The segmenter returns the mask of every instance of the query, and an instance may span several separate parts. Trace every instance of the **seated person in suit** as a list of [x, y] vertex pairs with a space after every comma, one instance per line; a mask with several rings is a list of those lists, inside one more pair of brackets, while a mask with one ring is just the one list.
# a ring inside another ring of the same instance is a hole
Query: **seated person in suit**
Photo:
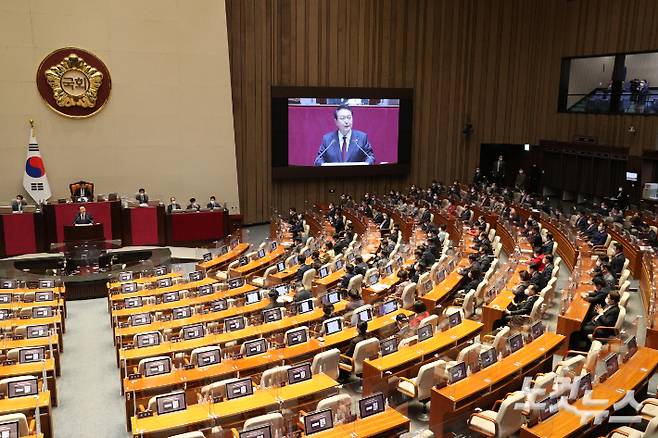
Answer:
[[216, 200], [215, 196], [211, 196], [209, 201], [207, 204], [207, 208], [212, 210], [216, 209], [221, 208], [221, 206]]
[[313, 296], [310, 290], [301, 287], [295, 294], [293, 298], [294, 303], [295, 302], [300, 302], [309, 299], [311, 299]]
[[335, 256], [334, 246], [332, 241], [326, 241], [324, 244], [324, 250], [322, 254], [320, 256], [320, 261], [322, 264], [326, 264], [332, 262]]
[[404, 339], [415, 335], [414, 331], [409, 326], [409, 317], [403, 314], [398, 314], [395, 319], [396, 325], [395, 323], [394, 334], [398, 339], [398, 342]]
[[171, 196], [169, 205], [167, 207], [167, 213], [171, 214], [174, 210], [181, 210], [181, 205], [177, 203], [175, 197], [172, 197]]
[[530, 284], [534, 284], [541, 289], [547, 285], [544, 282], [545, 279], [539, 268], [539, 265], [535, 263], [531, 263], [528, 269], [530, 276], [530, 281], [529, 279]]
[[86, 208], [84, 206], [80, 206], [79, 208], [79, 212], [76, 216], [73, 222], [74, 225], [90, 224], [94, 224], [92, 215], [86, 212]]
[[552, 277], [552, 273], [554, 268], [553, 261], [554, 263], [554, 258], [552, 254], [547, 254], [544, 258], [544, 271], [543, 269], [542, 274], [544, 277], [544, 284], [548, 283]]
[[135, 197], [139, 204], [148, 204], [149, 198], [147, 194], [145, 193], [145, 189], [141, 187]]
[[539, 290], [537, 286], [533, 284], [530, 284], [525, 291], [526, 298], [522, 301], [518, 303], [511, 302], [505, 311], [505, 316], [495, 322], [493, 328], [497, 329], [510, 323], [515, 316], [529, 316], [535, 303], [539, 297]]
[[190, 198], [189, 203], [186, 208], [188, 210], [194, 210], [199, 211], [201, 207], [197, 202], [195, 198]]
[[594, 277], [592, 281], [595, 287], [595, 290], [589, 293], [581, 292], [581, 297], [586, 301], [592, 304], [597, 305], [603, 305], [610, 290], [606, 285], [605, 280], [601, 277]]
[[75, 189], [73, 196], [74, 200], [78, 202], [85, 202], [89, 201], [93, 198], [93, 194], [92, 190], [90, 186], [88, 186], [86, 182], [81, 182], [78, 188]]
[[600, 245], [604, 245], [607, 239], [608, 235], [602, 222], [598, 227], [596, 232], [594, 233], [593, 234], [590, 241], [590, 245], [595, 246]]
[[391, 225], [392, 220], [388, 217], [387, 213], [383, 213], [383, 219], [379, 226], [380, 230], [384, 232], [390, 231]]
[[265, 309], [265, 310], [280, 307], [284, 307], [284, 303], [278, 302], [279, 293], [275, 289], [271, 289], [268, 293], [269, 302]]
[[358, 335], [351, 339], [349, 344], [345, 353], [346, 356], [353, 357], [356, 345], [360, 342], [368, 339], [367, 329], [368, 327], [368, 321], [362, 321], [357, 324]]
[[616, 242], [614, 246], [614, 254], [610, 262], [610, 270], [613, 275], [617, 278], [621, 275], [625, 261], [625, 256], [623, 251], [624, 249], [622, 243]]
[[27, 203], [22, 195], [18, 194], [14, 200], [12, 200], [12, 211], [15, 212], [22, 212]]
[[342, 278], [340, 284], [340, 288], [343, 289], [347, 289], [348, 286], [351, 279], [356, 275], [354, 269], [354, 265], [350, 263], [349, 263], [345, 265], [345, 274]]
[[[620, 308], [619, 309], [620, 294], [616, 291], [612, 291], [607, 296], [604, 303], [595, 306], [589, 321], [584, 324], [581, 331], [573, 333], [570, 342], [570, 348], [579, 351], [588, 351], [591, 344], [587, 336], [593, 334], [596, 327], [614, 327], [619, 316]], [[605, 329], [597, 331], [596, 336], [602, 338], [614, 336], [614, 331]]]
[[468, 255], [469, 264], [470, 265], [464, 268], [459, 268], [459, 272], [462, 276], [466, 275], [472, 270], [476, 270], [481, 271], [481, 265], [479, 261], [478, 260], [478, 255], [474, 253], [472, 253]]
[[550, 232], [546, 234], [546, 241], [542, 247], [542, 250], [543, 254], [552, 254], [553, 252], [554, 240], [554, 236]]
[[310, 264], [306, 264], [306, 258], [302, 255], [298, 255], [297, 258], [297, 262], [299, 265], [299, 267], [296, 273], [296, 278], [295, 276], [296, 281], [301, 282], [306, 271], [310, 270], [313, 266]]
[[513, 292], [514, 297], [513, 301], [516, 303], [519, 303], [523, 301], [527, 298], [525, 291], [530, 283], [531, 275], [529, 272], [524, 270], [519, 273], [520, 282], [514, 287]]
[[596, 278], [601, 278], [605, 281], [605, 285], [612, 290], [616, 285], [616, 279], [611, 272], [611, 267], [610, 263], [602, 263], [598, 272]]
[[351, 108], [346, 105], [339, 105], [334, 113], [334, 118], [337, 130], [324, 134], [314, 165], [319, 167], [324, 163], [366, 162], [370, 165], [375, 164], [375, 156], [366, 133], [358, 130], [353, 130], [353, 114]]
[[365, 305], [364, 301], [358, 292], [359, 291], [348, 291], [348, 303], [346, 307], [348, 311], [352, 311], [359, 307]]
[[331, 318], [336, 317], [334, 313], [335, 309], [333, 304], [327, 304], [323, 306], [323, 315], [321, 319], [322, 323], [323, 322]]

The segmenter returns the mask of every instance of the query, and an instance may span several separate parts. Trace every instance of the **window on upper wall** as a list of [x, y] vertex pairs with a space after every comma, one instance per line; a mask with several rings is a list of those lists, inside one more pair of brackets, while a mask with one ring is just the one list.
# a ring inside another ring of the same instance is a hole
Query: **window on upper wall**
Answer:
[[658, 52], [647, 53], [617, 54], [601, 56], [594, 56], [562, 59], [558, 111], [571, 113], [632, 114], [658, 115]]

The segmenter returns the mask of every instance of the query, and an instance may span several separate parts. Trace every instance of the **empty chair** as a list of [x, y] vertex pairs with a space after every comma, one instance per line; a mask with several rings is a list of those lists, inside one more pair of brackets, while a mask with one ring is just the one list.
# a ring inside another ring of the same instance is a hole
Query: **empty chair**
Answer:
[[138, 336], [142, 336], [144, 335], [151, 334], [155, 336], [159, 339], [159, 343], [161, 343], [164, 341], [164, 337], [162, 333], [158, 331], [150, 331], [148, 332], [141, 333], [139, 334], [135, 334], [133, 337], [133, 345], [138, 346], [138, 341], [137, 343]]
[[464, 362], [470, 370], [475, 370], [479, 369], [479, 355], [481, 351], [481, 344], [478, 342], [474, 342], [474, 343], [460, 350], [457, 357], [457, 362]]
[[[226, 384], [234, 382], [240, 380], [237, 378], [229, 378], [206, 385], [201, 388], [201, 392], [202, 396], [210, 398], [215, 397], [219, 397], [226, 398]], [[153, 400], [157, 397], [153, 397], [149, 402], [149, 406], [151, 404], [151, 400]]]
[[[240, 354], [244, 356], [246, 352], [246, 343], [242, 343], [240, 347]], [[268, 350], [269, 348], [269, 343], [267, 339], [265, 339], [265, 349]]]
[[580, 375], [583, 368], [585, 364], [586, 357], [579, 353], [578, 355], [565, 359], [561, 361], [556, 365], [555, 372], [558, 377], [572, 377]]
[[622, 294], [628, 290], [630, 286], [630, 281], [627, 280], [622, 283], [618, 283], [620, 284], [619, 290], [619, 293]]
[[426, 281], [430, 281], [431, 280], [430, 273], [428, 272], [426, 272], [421, 275], [420, 275], [418, 280], [418, 284], [423, 285], [424, 285]]
[[378, 272], [377, 268], [369, 268], [365, 273], [364, 278], [366, 282], [369, 282], [370, 277], [374, 274], [377, 274]]
[[149, 362], [160, 361], [165, 361], [169, 363], [169, 368], [171, 371], [172, 367], [172, 362], [171, 357], [167, 356], [157, 356], [155, 357], [145, 358], [140, 360], [138, 364], [138, 371], [141, 375], [145, 375], [145, 370], [146, 366]]
[[418, 335], [408, 337], [404, 338], [399, 342], [398, 349], [412, 345], [416, 344], [418, 341]]
[[633, 428], [629, 426], [623, 426], [615, 429], [606, 435], [606, 437], [611, 438], [648, 438], [655, 437], [658, 433], [658, 417], [654, 417], [648, 423], [644, 432]]
[[469, 429], [489, 437], [508, 437], [518, 432], [525, 422], [525, 418], [522, 412], [522, 408], [525, 398], [524, 392], [520, 391], [515, 391], [501, 401], [496, 402], [494, 409], [499, 405], [498, 411], [492, 410], [488, 410], [471, 414], [468, 423]]
[[554, 372], [550, 372], [545, 374], [539, 374], [534, 380], [531, 389], [526, 390], [525, 392], [527, 396], [526, 401], [526, 407], [523, 409], [527, 416], [530, 413], [531, 409], [535, 403], [540, 401], [553, 392], [553, 387], [557, 378], [557, 374]]
[[509, 326], [505, 326], [495, 333], [495, 335], [491, 334], [485, 335], [483, 344], [488, 345], [495, 348], [497, 352], [502, 352], [506, 351], [506, 340], [509, 336], [510, 330], [511, 330]]
[[302, 280], [302, 284], [305, 289], [310, 290], [311, 290], [312, 286], [312, 283], [316, 276], [316, 270], [312, 268], [313, 269], [308, 269], [303, 275]]
[[256, 286], [259, 287], [264, 287], [269, 277], [277, 272], [277, 267], [275, 266], [269, 266], [265, 271], [262, 277], [254, 277], [251, 279], [251, 283]]
[[338, 423], [343, 421], [350, 417], [352, 400], [350, 394], [338, 394], [319, 401], [316, 407], [316, 411], [319, 411], [327, 409], [331, 409], [334, 417], [334, 422]]
[[269, 425], [271, 429], [271, 434], [272, 438], [279, 438], [283, 437], [285, 433], [284, 428], [284, 421], [282, 413], [270, 413], [267, 414], [247, 419], [244, 423], [243, 430], [249, 430], [264, 426]]
[[287, 381], [287, 372], [291, 365], [284, 365], [271, 368], [264, 371], [261, 377], [260, 386], [262, 388], [268, 388], [280, 386]]
[[[619, 305], [625, 308], [630, 298], [630, 293], [625, 291], [621, 294]], [[628, 282], [629, 281], [625, 282], [628, 283]]]
[[287, 267], [291, 267], [297, 264], [297, 257], [299, 257], [295, 254], [292, 255], [286, 258], [285, 263], [285, 264]]
[[364, 305], [356, 308], [352, 313], [351, 318], [351, 324], [352, 326], [356, 326], [358, 324], [359, 320], [358, 318], [360, 313], [363, 311], [370, 310], [370, 314], [372, 315], [372, 305], [368, 304]]
[[350, 291], [356, 291], [360, 293], [361, 293], [361, 289], [363, 280], [363, 275], [359, 274], [351, 278], [348, 284], [347, 290]]
[[323, 373], [335, 380], [338, 378], [339, 373], [340, 353], [339, 349], [335, 348], [319, 353], [315, 355], [311, 364], [311, 370], [313, 374]]
[[471, 289], [460, 301], [459, 299], [455, 300], [456, 304], [462, 303], [460, 307], [452, 306], [445, 309], [444, 315], [448, 316], [457, 311], [461, 311], [463, 318], [469, 318], [475, 315], [475, 290]]
[[435, 329], [439, 321], [439, 319], [438, 315], [436, 315], [432, 314], [422, 319], [417, 327], [421, 327], [428, 324], [433, 326], [434, 330]]
[[487, 238], [488, 236], [489, 241], [493, 241], [494, 238], [496, 234], [496, 232], [495, 228], [490, 228], [488, 234]]
[[401, 295], [402, 307], [405, 309], [411, 309], [416, 299], [416, 295], [415, 293], [416, 287], [416, 283], [412, 282], [405, 286], [403, 290]]
[[217, 351], [221, 358], [221, 350], [219, 346], [203, 346], [205, 347], [200, 347], [196, 348], [191, 351], [190, 356], [191, 364], [195, 366], [198, 366], [198, 358], [199, 354]]
[[[339, 367], [343, 370], [349, 373], [351, 377], [359, 379], [361, 377], [363, 369], [363, 363], [365, 359], [377, 357], [379, 353], [379, 340], [376, 338], [369, 338], [356, 344], [353, 357], [342, 355], [340, 356], [341, 360]], [[356, 392], [360, 392], [362, 388], [358, 387]]]
[[21, 413], [13, 413], [9, 414], [0, 415], [0, 425], [5, 424], [11, 423], [18, 422], [18, 432], [20, 437], [31, 435], [35, 433], [29, 426], [27, 418], [25, 414]]
[[622, 272], [618, 281], [618, 285], [619, 283], [620, 285], [627, 281], [630, 276], [630, 270], [628, 269], [624, 269]]
[[421, 366], [416, 377], [409, 379], [400, 377], [396, 387], [397, 391], [412, 399], [421, 403], [423, 408], [418, 417], [419, 421], [428, 421], [429, 417], [427, 413], [427, 406], [426, 402], [431, 398], [431, 389], [443, 379], [443, 369], [445, 369], [446, 363], [444, 360], [437, 360]]

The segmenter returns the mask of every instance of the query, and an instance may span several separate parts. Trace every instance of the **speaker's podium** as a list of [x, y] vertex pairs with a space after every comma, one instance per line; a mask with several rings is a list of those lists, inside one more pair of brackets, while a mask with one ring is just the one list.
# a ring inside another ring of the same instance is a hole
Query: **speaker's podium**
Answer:
[[99, 223], [97, 224], [69, 225], [64, 225], [64, 243], [71, 243], [89, 241], [104, 241], [104, 229], [103, 224]]

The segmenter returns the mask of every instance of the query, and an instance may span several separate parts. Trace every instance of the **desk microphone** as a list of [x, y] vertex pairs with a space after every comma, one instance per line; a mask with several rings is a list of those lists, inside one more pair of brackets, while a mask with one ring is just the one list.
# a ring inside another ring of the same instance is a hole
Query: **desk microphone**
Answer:
[[316, 158], [316, 160], [324, 155], [324, 154], [328, 148], [332, 146], [336, 140], [334, 139], [333, 138], [329, 145], [324, 148], [318, 155]]

